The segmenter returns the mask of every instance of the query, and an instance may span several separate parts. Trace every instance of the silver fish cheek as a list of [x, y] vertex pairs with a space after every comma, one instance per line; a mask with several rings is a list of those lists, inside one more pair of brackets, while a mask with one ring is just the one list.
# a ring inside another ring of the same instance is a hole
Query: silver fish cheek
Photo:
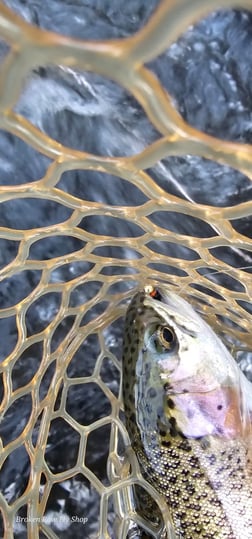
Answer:
[[157, 425], [159, 419], [165, 420], [164, 407], [164, 400], [165, 394], [164, 387], [164, 383], [161, 378], [160, 369], [157, 361], [153, 361], [152, 355], [147, 350], [144, 354], [141, 350], [136, 363], [136, 376], [134, 390], [134, 395], [136, 415], [136, 420], [144, 448], [149, 446], [151, 433], [157, 432]]

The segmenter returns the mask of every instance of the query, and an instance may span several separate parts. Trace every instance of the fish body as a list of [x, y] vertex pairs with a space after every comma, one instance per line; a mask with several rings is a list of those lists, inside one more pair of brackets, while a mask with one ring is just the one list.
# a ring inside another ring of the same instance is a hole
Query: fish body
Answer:
[[[186, 539], [252, 539], [252, 497], [251, 430], [252, 386], [240, 370], [234, 359], [216, 334], [185, 300], [169, 291], [165, 285], [157, 289], [147, 287], [135, 295], [129, 306], [126, 317], [123, 351], [123, 392], [127, 430], [143, 476], [165, 499], [171, 514], [176, 537]], [[137, 506], [141, 515], [154, 524], [159, 521], [157, 506], [146, 492], [136, 487]]]

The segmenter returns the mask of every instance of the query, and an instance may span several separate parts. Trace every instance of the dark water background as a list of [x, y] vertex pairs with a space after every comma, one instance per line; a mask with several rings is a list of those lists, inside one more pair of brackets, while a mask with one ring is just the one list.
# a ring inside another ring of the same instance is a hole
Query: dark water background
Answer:
[[[195, 127], [224, 139], [251, 143], [252, 139], [252, 16], [251, 12], [231, 11], [218, 11], [189, 30], [177, 43], [149, 65], [172, 95], [182, 116]], [[97, 154], [109, 156], [130, 155], [140, 151], [159, 136], [134, 98], [112, 81], [91, 73], [78, 74], [59, 68], [42, 66], [32, 72], [16, 109], [43, 131], [65, 145]], [[43, 28], [81, 39], [105, 39], [130, 36], [144, 25], [159, 2], [152, 0], [58, 0], [7, 0], [6, 4], [28, 21]], [[239, 172], [198, 157], [168, 157], [148, 172], [167, 192], [198, 202], [220, 206], [232, 205], [251, 199], [251, 182]], [[126, 205], [139, 205], [146, 199], [142, 193], [119, 178], [90, 171], [74, 171], [63, 174], [59, 187], [84, 199]], [[56, 530], [60, 538], [77, 537], [91, 538], [97, 527], [98, 511], [98, 496], [81, 476], [54, 487], [48, 509], [54, 511], [87, 516], [89, 520], [85, 526], [74, 524], [68, 530]], [[43, 177], [50, 161], [16, 137], [6, 132], [0, 132], [0, 185], [17, 185]], [[70, 215], [70, 211], [55, 202], [32, 199], [4, 202], [0, 207], [0, 226], [25, 229], [37, 226], [43, 226], [62, 221]], [[47, 454], [47, 461], [53, 472], [74, 466], [78, 442], [67, 423], [56, 421], [51, 429]], [[81, 423], [90, 423], [109, 412], [109, 404], [104, 395], [95, 395], [94, 387], [89, 383], [83, 396], [83, 385], [77, 388], [71, 402], [71, 413]], [[0, 476], [1, 488], [12, 501], [24, 490], [29, 472], [27, 456], [21, 449], [11, 455]], [[35, 287], [40, 277], [39, 272], [24, 271], [12, 279], [0, 284], [0, 308], [17, 303]], [[27, 324], [29, 334], [40, 331], [53, 319], [60, 302], [56, 293], [45, 296], [28, 311]], [[87, 456], [89, 467], [105, 482], [109, 431], [95, 433], [90, 439]], [[45, 259], [66, 254], [81, 247], [80, 240], [62, 237], [37, 243], [32, 249], [31, 258]], [[5, 443], [18, 436], [20, 426], [29, 416], [31, 401], [24, 399], [11, 408], [0, 426], [1, 434]], [[197, 236], [210, 234], [206, 224], [201, 227], [195, 219], [178, 217], [175, 213], [157, 214], [152, 219], [166, 228]], [[34, 345], [20, 358], [13, 373], [14, 387], [18, 387], [30, 380], [38, 367], [42, 352], [40, 345]], [[83, 345], [69, 368], [70, 376], [88, 376], [92, 371], [98, 351], [98, 342], [91, 337]], [[17, 334], [14, 318], [0, 320], [0, 360], [14, 348]], [[89, 231], [111, 235], [116, 230], [113, 219], [88, 217], [82, 225]], [[235, 266], [251, 265], [249, 252], [222, 249], [219, 257]], [[0, 240], [0, 267], [4, 267], [17, 254], [18, 242]], [[86, 272], [87, 264], [81, 262], [57, 271], [55, 278], [63, 281]], [[118, 389], [119, 381], [117, 370], [109, 363], [106, 368], [107, 382], [115, 393]], [[115, 350], [120, 348], [122, 324], [118, 322], [107, 334]], [[138, 227], [122, 221], [117, 226], [117, 234], [135, 236]], [[251, 219], [240, 219], [236, 229], [251, 238]], [[73, 321], [69, 317], [54, 339], [59, 342]], [[183, 256], [183, 248], [169, 244], [169, 255]], [[52, 373], [48, 371], [43, 382], [45, 390]], [[15, 536], [23, 539], [27, 534], [20, 529]], [[113, 247], [106, 250], [107, 256], [113, 256]], [[84, 301], [87, 290], [80, 291]]]

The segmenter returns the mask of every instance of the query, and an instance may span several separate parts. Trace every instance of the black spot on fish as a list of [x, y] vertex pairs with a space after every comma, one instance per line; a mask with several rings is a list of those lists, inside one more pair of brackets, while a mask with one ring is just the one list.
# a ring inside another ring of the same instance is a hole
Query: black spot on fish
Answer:
[[159, 430], [159, 432], [160, 436], [164, 436], [162, 437], [166, 436], [166, 431], [164, 430]]
[[149, 387], [147, 394], [147, 398], [151, 398], [151, 399], [156, 397], [157, 396], [157, 392], [155, 388], [151, 387], [150, 389]]
[[166, 392], [171, 389], [172, 389], [172, 385], [170, 383], [166, 382], [163, 387], [164, 391]]
[[[171, 447], [171, 442], [167, 440], [162, 440], [161, 443], [161, 445], [168, 448]], [[169, 463], [166, 463], [166, 466], [169, 467]]]
[[[204, 472], [203, 472], [196, 470], [197, 471], [193, 471], [192, 474], [191, 474], [194, 479], [200, 479], [204, 477]], [[200, 500], [200, 497], [199, 498]]]
[[170, 409], [174, 409], [175, 405], [173, 400], [170, 398], [167, 399], [167, 404]]
[[177, 481], [177, 477], [175, 476], [171, 476], [169, 479], [169, 481], [170, 483], [175, 484]]
[[170, 434], [172, 437], [176, 437], [178, 434], [178, 432], [176, 428], [177, 427], [171, 426], [170, 430]]
[[187, 514], [185, 511], [178, 511], [177, 514], [178, 518], [182, 519], [186, 518]]
[[213, 454], [208, 457], [208, 458], [210, 465], [211, 465], [215, 464], [216, 460], [216, 456]]
[[192, 466], [192, 467], [199, 468], [199, 462], [198, 458], [192, 455], [192, 456], [189, 457], [189, 461]]
[[221, 506], [221, 501], [214, 495], [209, 497], [209, 502], [213, 505], [217, 506]]
[[186, 439], [185, 439], [181, 441], [179, 445], [178, 444], [179, 449], [182, 449], [184, 451], [189, 452], [193, 449], [192, 448], [188, 440]]
[[190, 494], [191, 497], [195, 492], [195, 487], [190, 483], [189, 482], [187, 486], [186, 484], [186, 493], [187, 491], [189, 495]]
[[218, 410], [222, 410], [223, 407], [220, 403], [217, 407]]
[[179, 502], [176, 500], [171, 500], [170, 504], [171, 508], [175, 509], [179, 506]]

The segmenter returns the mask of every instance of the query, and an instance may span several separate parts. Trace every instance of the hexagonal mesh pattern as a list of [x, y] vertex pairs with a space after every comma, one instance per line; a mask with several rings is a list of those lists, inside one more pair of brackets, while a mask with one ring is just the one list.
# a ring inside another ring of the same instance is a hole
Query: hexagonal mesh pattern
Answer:
[[[121, 372], [120, 355], [106, 338], [107, 333], [124, 314], [128, 299], [144, 281], [165, 281], [196, 305], [235, 351], [251, 349], [251, 277], [249, 272], [235, 267], [217, 254], [220, 247], [252, 252], [252, 242], [232, 227], [232, 222], [250, 215], [252, 207], [248, 202], [226, 207], [197, 204], [168, 193], [160, 187], [146, 170], [168, 156], [196, 155], [232, 167], [252, 179], [252, 154], [250, 146], [219, 140], [196, 130], [183, 121], [160, 82], [145, 65], [160, 54], [177, 39], [188, 26], [221, 5], [215, 0], [207, 2], [178, 0], [162, 2], [145, 27], [133, 36], [122, 40], [98, 42], [77, 41], [35, 28], [20, 19], [2, 5], [0, 9], [0, 35], [11, 46], [2, 66], [0, 127], [19, 138], [52, 161], [42, 178], [25, 184], [4, 186], [0, 190], [0, 202], [34, 200], [54, 202], [66, 209], [66, 220], [24, 230], [12, 226], [1, 229], [1, 240], [18, 242], [16, 257], [1, 269], [1, 280], [15, 279], [21, 271], [38, 271], [39, 280], [20, 302], [0, 310], [1, 320], [12, 319], [17, 335], [16, 343], [3, 360], [0, 367], [3, 381], [2, 427], [8, 419], [8, 411], [26, 400], [27, 416], [22, 418], [12, 437], [3, 437], [1, 460], [3, 467], [10, 457], [19, 458], [24, 451], [30, 463], [29, 481], [19, 496], [9, 502], [0, 492], [0, 504], [6, 537], [12, 537], [21, 508], [26, 507], [28, 537], [57, 537], [52, 527], [44, 517], [52, 490], [62, 482], [85, 477], [99, 499], [100, 512], [93, 537], [126, 537], [131, 521], [142, 522], [135, 513], [131, 493], [132, 484], [137, 481], [153, 495], [153, 491], [141, 478], [133, 460], [130, 470], [117, 456], [128, 441], [121, 414], [122, 406], [120, 396], [105, 382], [109, 367], [117, 378]], [[36, 65], [46, 65], [51, 64], [92, 71], [114, 80], [132, 94], [144, 110], [160, 137], [141, 152], [129, 157], [100, 157], [65, 147], [43, 133], [15, 111], [15, 105], [20, 95], [24, 78]], [[130, 183], [144, 196], [144, 203], [132, 206], [111, 205], [95, 201], [91, 202], [61, 189], [59, 183], [63, 173], [75, 169], [106, 173]], [[54, 472], [48, 458], [53, 427], [56, 423], [75, 440], [75, 450], [69, 456], [68, 466]], [[110, 424], [110, 434], [107, 482], [101, 481], [86, 457], [88, 444], [103, 438], [102, 429]], [[45, 239], [69, 236], [79, 239], [78, 250], [66, 255], [40, 260], [32, 256], [34, 246]], [[167, 211], [209, 226], [207, 233], [191, 235], [160, 227], [158, 213]], [[79, 391], [91, 399], [101, 399], [103, 406], [99, 417], [89, 416], [83, 423], [73, 410], [73, 402]], [[100, 216], [116, 220], [125, 220], [135, 226], [134, 237], [102, 235], [99, 225]], [[46, 294], [52, 313], [50, 321], [31, 334], [27, 325], [27, 314], [34, 311]], [[37, 359], [32, 378], [20, 386], [14, 382], [13, 374], [32, 348]], [[85, 347], [97, 352], [97, 360], [90, 373], [75, 378], [74, 363], [81, 360], [80, 348], [85, 358]], [[56, 278], [57, 270], [65, 265], [79, 263], [79, 273], [63, 282]], [[184, 258], [165, 254], [162, 248], [163, 242], [181, 246], [186, 254]], [[251, 2], [222, 0], [222, 7], [251, 8]], [[108, 524], [111, 503], [118, 514], [113, 532]], [[238, 286], [226, 286], [214, 278], [218, 271]], [[118, 248], [118, 256], [109, 257], [105, 247]], [[67, 318], [65, 337], [57, 340], [57, 331], [63, 328]], [[121, 255], [121, 248], [128, 249], [128, 259]], [[155, 495], [164, 514], [168, 511]], [[95, 228], [85, 227], [85, 217]], [[87, 291], [91, 282], [90, 290], [95, 291], [90, 298]]]

